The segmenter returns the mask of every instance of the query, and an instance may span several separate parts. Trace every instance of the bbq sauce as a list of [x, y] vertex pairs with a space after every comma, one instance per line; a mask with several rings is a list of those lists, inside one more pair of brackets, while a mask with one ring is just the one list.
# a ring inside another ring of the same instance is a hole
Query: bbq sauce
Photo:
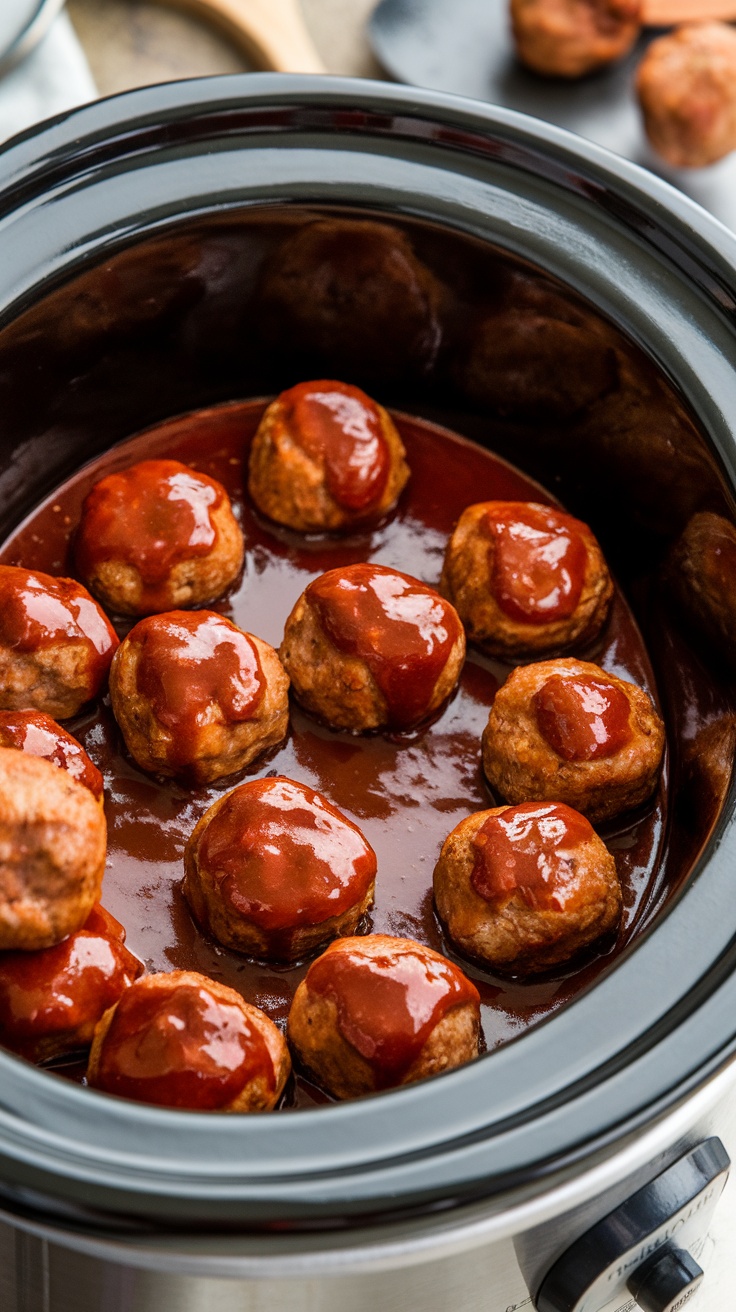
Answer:
[[71, 643], [84, 647], [91, 676], [98, 686], [103, 682], [118, 642], [114, 629], [100, 608], [82, 585], [69, 578], [52, 577], [48, 574], [2, 564], [0, 568], [0, 644], [20, 653], [32, 653], [58, 644]]
[[222, 616], [210, 611], [191, 612], [173, 611], [139, 621], [127, 639], [138, 649], [137, 686], [139, 693], [147, 699], [157, 719], [173, 735], [168, 755], [172, 765], [186, 766], [194, 757], [198, 734], [207, 722], [213, 705], [218, 706], [227, 725], [239, 723], [252, 718], [263, 696], [265, 684], [256, 647], [251, 638]]
[[121, 472], [109, 475], [94, 486], [85, 499], [75, 545], [76, 565], [82, 577], [90, 580], [102, 563], [113, 560], [133, 567], [138, 571], [143, 585], [140, 604], [147, 607], [166, 607], [165, 584], [173, 567], [182, 561], [205, 555], [213, 548], [218, 535], [210, 513], [222, 504], [225, 494], [219, 483], [174, 460], [152, 460], [140, 462]]
[[390, 453], [382, 428], [380, 413], [375, 403], [359, 388], [340, 382], [325, 380], [301, 383], [281, 394], [279, 399], [289, 434], [310, 458], [324, 467], [327, 489], [332, 497], [345, 511], [364, 514], [378, 506], [386, 486], [390, 467]]
[[475, 986], [454, 964], [414, 943], [403, 940], [392, 945], [388, 943], [378, 952], [340, 944], [323, 954], [309, 969], [306, 981], [311, 992], [332, 999], [337, 1007], [337, 1021], [341, 1034], [370, 1064], [374, 1071], [377, 1088], [384, 1089], [397, 1084], [410, 1069], [436, 1025], [454, 1008], [469, 1004], [478, 1007], [480, 996]]
[[230, 793], [201, 836], [198, 851], [198, 864], [216, 878], [222, 898], [239, 914], [269, 932], [319, 924], [339, 915], [362, 900], [375, 877], [377, 865], [375, 854], [358, 829], [322, 796], [306, 786], [284, 778], [266, 779], [249, 783]]
[[103, 796], [103, 777], [80, 744], [45, 713], [33, 710], [0, 711], [0, 746], [18, 749], [32, 755], [46, 759], [66, 771], [80, 783], [87, 787], [98, 800]]
[[31, 1059], [44, 1059], [44, 1044], [68, 1040], [68, 1050], [90, 1043], [94, 1026], [143, 970], [143, 964], [124, 945], [124, 929], [101, 907], [95, 906], [81, 929], [53, 947], [34, 952], [13, 951], [0, 953], [0, 1045]]
[[510, 618], [520, 623], [538, 624], [549, 623], [569, 618], [575, 611], [583, 589], [587, 562], [587, 548], [580, 531], [583, 526], [577, 520], [561, 511], [535, 504], [515, 502], [500, 502], [488, 507], [485, 517], [486, 527], [492, 538], [491, 559], [491, 583], [494, 596], [501, 610]]
[[310, 584], [306, 596], [317, 611], [324, 632], [339, 651], [365, 661], [387, 705], [391, 726], [403, 729], [417, 723], [427, 715], [435, 687], [461, 631], [461, 625], [454, 608], [433, 589], [398, 571], [371, 564], [356, 564], [346, 569], [330, 571]]
[[629, 700], [623, 690], [603, 677], [552, 675], [533, 697], [537, 723], [542, 736], [559, 756], [568, 761], [584, 761], [608, 758], [626, 746], [632, 738]]
[[102, 1044], [95, 1086], [109, 1093], [147, 1103], [192, 1110], [215, 1110], [229, 1105], [252, 1079], [264, 1077], [272, 1090], [276, 1086], [273, 1065], [266, 1043], [256, 1027], [236, 1004], [219, 1000], [205, 987], [180, 981], [152, 988], [143, 980], [140, 987], [123, 994]]
[[572, 912], [585, 902], [585, 889], [576, 858], [580, 848], [596, 837], [591, 825], [580, 813], [562, 803], [532, 803], [510, 806], [502, 814], [489, 816], [473, 838], [475, 858], [471, 876], [472, 886], [481, 897], [496, 907], [504, 905], [517, 894], [531, 910]]

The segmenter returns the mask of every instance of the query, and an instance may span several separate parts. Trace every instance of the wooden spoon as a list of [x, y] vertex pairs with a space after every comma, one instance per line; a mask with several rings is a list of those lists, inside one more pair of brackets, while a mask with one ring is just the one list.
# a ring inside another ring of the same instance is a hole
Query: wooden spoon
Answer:
[[261, 68], [285, 72], [324, 73], [326, 69], [305, 24], [298, 0], [159, 0], [159, 2], [190, 11], [197, 16], [215, 24], [242, 49], [251, 61]]
[[729, 21], [736, 20], [736, 0], [643, 0], [642, 21], [645, 26], [668, 27], [690, 22]]

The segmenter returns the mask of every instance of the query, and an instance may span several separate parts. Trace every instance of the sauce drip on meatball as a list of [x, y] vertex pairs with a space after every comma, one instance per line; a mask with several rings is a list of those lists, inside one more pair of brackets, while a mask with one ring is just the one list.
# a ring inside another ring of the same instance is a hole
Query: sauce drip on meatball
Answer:
[[357, 564], [341, 570], [329, 571], [309, 585], [306, 594], [316, 609], [324, 632], [339, 651], [364, 660], [386, 702], [392, 724], [398, 728], [415, 723], [427, 712], [434, 689], [460, 633], [460, 624], [454, 609], [435, 591], [407, 575], [385, 567], [369, 564]]
[[553, 674], [536, 693], [533, 700], [537, 723], [542, 736], [558, 755], [567, 761], [588, 761], [612, 756], [629, 743], [632, 736], [629, 699], [621, 689], [604, 679], [584, 676], [565, 677]]
[[572, 615], [579, 601], [585, 579], [587, 550], [575, 519], [561, 512], [525, 503], [497, 503], [487, 511], [486, 522], [493, 541], [491, 552], [492, 590], [501, 610], [515, 621], [535, 624], [564, 619]]
[[343, 1036], [373, 1067], [378, 1088], [386, 1088], [398, 1083], [414, 1062], [433, 1029], [450, 1010], [467, 1003], [479, 1004], [479, 994], [472, 982], [450, 962], [403, 940], [397, 949], [386, 948], [380, 955], [369, 955], [357, 950], [326, 951], [310, 968], [306, 981], [311, 992], [333, 999], [336, 1005], [338, 1025]]
[[11, 951], [0, 954], [0, 1044], [24, 1056], [40, 1060], [46, 1056], [48, 1047], [56, 1042], [62, 1051], [89, 1043], [95, 1025], [108, 1007], [112, 1006], [142, 971], [144, 966], [124, 945], [124, 930], [120, 923], [100, 906], [96, 905], [80, 930], [53, 947], [34, 952]]
[[216, 874], [222, 894], [235, 910], [267, 931], [292, 929], [301, 924], [315, 925], [342, 913], [364, 897], [376, 874], [376, 855], [359, 830], [318, 793], [304, 785], [283, 778], [255, 781], [234, 791], [221, 806], [204, 833], [199, 850], [199, 861]]
[[142, 648], [137, 673], [137, 689], [149, 699], [158, 720], [167, 728], [175, 732], [171, 756], [183, 764], [190, 760], [196, 731], [203, 723], [213, 703], [218, 704], [227, 723], [238, 723], [250, 718], [263, 696], [265, 685], [257, 651], [249, 637], [225, 618], [213, 612], [175, 612], [147, 618], [138, 623], [129, 638]]
[[237, 1005], [220, 1001], [204, 987], [181, 982], [166, 990], [133, 989], [122, 995], [102, 1045], [95, 1085], [106, 1092], [159, 1105], [197, 1110], [215, 1110], [232, 1102], [251, 1079], [263, 1075], [273, 1089], [275, 1082], [273, 1063], [263, 1037]]
[[324, 465], [327, 488], [336, 502], [350, 512], [367, 512], [379, 502], [386, 486], [390, 467], [390, 453], [382, 429], [378, 407], [362, 390], [336, 380], [301, 383], [280, 396], [290, 434], [307, 455]]
[[575, 910], [586, 901], [588, 878], [576, 860], [576, 853], [581, 846], [596, 838], [589, 822], [575, 810], [561, 803], [542, 804], [526, 803], [505, 809], [503, 813], [489, 816], [473, 839], [475, 858], [470, 881], [478, 894], [491, 904], [504, 904], [517, 892], [531, 909], [567, 912]]
[[92, 674], [101, 684], [119, 641], [105, 615], [83, 586], [71, 579], [54, 577], [12, 566], [0, 566], [0, 643], [18, 652], [30, 652], [62, 643], [71, 642], [86, 646]]
[[91, 791], [96, 798], [101, 799], [103, 792], [103, 776], [79, 743], [49, 716], [42, 712], [31, 710], [0, 711], [0, 745], [20, 750], [32, 755], [46, 759], [65, 770]]

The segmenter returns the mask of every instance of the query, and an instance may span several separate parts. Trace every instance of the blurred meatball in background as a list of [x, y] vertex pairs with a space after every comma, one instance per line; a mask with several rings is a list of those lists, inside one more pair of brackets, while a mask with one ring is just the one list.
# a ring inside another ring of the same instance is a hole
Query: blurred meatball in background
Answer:
[[736, 148], [736, 31], [724, 22], [687, 24], [652, 42], [638, 69], [636, 86], [647, 135], [653, 147], [667, 162], [676, 167], [701, 167], [714, 163]]

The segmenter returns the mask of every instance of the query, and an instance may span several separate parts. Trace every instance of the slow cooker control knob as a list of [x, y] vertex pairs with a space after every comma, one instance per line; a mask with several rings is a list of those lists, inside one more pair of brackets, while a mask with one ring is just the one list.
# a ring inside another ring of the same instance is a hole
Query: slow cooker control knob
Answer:
[[599, 1312], [619, 1305], [616, 1300], [634, 1297], [641, 1312], [679, 1312], [685, 1309], [702, 1282], [704, 1274], [695, 1259], [702, 1250], [712, 1213], [727, 1180], [730, 1161], [720, 1138], [708, 1138], [645, 1185], [577, 1239], [559, 1258], [546, 1274], [535, 1296], [537, 1312]]

